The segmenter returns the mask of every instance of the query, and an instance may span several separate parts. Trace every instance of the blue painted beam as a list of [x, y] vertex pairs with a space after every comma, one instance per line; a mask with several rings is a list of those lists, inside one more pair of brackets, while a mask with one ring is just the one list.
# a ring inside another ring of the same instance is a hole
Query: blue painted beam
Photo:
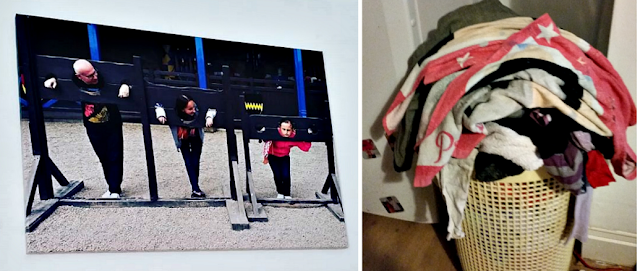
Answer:
[[44, 108], [48, 108], [50, 107], [57, 102], [57, 99], [51, 99], [49, 100], [41, 106]]
[[57, 102], [57, 100], [55, 99], [50, 99], [50, 100], [43, 104], [43, 108], [48, 108], [52, 106], [53, 104]]
[[298, 104], [299, 114], [300, 117], [307, 117], [306, 104], [305, 90], [304, 83], [304, 74], [302, 62], [301, 49], [294, 49], [295, 76], [295, 78], [297, 89]]
[[197, 62], [197, 68], [199, 87], [202, 88], [207, 88], [206, 72], [205, 67], [205, 62], [202, 38], [198, 37], [195, 37], [196, 52]]
[[100, 55], [99, 44], [98, 39], [97, 26], [93, 24], [87, 24], [87, 28], [88, 32], [89, 42], [91, 57], [92, 60], [100, 60]]

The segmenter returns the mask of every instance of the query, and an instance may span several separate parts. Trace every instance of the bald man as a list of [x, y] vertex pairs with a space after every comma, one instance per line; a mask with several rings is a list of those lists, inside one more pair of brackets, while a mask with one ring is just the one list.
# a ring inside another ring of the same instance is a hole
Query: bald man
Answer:
[[[82, 101], [81, 105], [83, 113], [83, 122], [91, 144], [102, 165], [106, 181], [108, 185], [108, 189], [101, 197], [106, 198], [117, 199], [121, 197], [122, 192], [121, 187], [123, 172], [123, 142], [122, 121], [118, 106], [111, 104], [103, 104], [91, 103]], [[80, 91], [95, 96], [100, 95], [100, 90], [105, 83], [102, 77], [89, 61], [83, 59], [79, 59], [73, 63], [74, 74], [72, 78], [73, 81]], [[118, 97], [123, 98], [128, 97], [130, 86], [123, 80]], [[45, 87], [53, 89], [57, 86], [55, 75], [49, 75], [47, 80], [44, 82]], [[88, 157], [83, 157], [80, 159], [88, 159]]]

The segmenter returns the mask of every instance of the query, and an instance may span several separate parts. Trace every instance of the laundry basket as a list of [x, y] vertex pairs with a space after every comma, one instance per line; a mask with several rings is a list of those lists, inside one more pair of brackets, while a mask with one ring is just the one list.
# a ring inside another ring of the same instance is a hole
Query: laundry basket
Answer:
[[492, 182], [484, 182], [472, 180], [469, 188], [468, 199], [462, 226], [466, 236], [456, 240], [456, 246], [462, 266], [465, 271], [514, 270], [545, 270], [569, 270], [574, 240], [572, 239], [565, 246], [570, 193], [542, 168], [537, 171], [526, 171], [519, 175]]

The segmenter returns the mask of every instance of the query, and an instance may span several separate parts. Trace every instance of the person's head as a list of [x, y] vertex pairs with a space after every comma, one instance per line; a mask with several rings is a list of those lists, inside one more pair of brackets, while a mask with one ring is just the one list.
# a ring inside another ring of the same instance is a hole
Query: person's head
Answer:
[[176, 100], [176, 103], [175, 110], [180, 118], [184, 120], [192, 120], [195, 116], [197, 109], [195, 102], [192, 98], [188, 96], [183, 94], [184, 95], [180, 95]]
[[92, 85], [98, 83], [98, 73], [95, 69], [90, 62], [84, 59], [80, 59], [74, 62], [73, 67], [75, 74], [80, 80], [87, 84]]
[[294, 130], [293, 123], [288, 119], [282, 119], [280, 122], [279, 126], [280, 134], [284, 137], [290, 137], [294, 134]]

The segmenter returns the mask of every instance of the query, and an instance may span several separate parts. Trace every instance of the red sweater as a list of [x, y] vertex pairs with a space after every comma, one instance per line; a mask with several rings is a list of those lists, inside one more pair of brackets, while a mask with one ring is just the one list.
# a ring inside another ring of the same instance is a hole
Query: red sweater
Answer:
[[263, 156], [266, 157], [270, 154], [275, 156], [280, 157], [288, 156], [292, 147], [297, 146], [301, 151], [308, 152], [311, 146], [311, 142], [305, 142], [283, 141], [266, 141], [264, 147], [263, 152]]

